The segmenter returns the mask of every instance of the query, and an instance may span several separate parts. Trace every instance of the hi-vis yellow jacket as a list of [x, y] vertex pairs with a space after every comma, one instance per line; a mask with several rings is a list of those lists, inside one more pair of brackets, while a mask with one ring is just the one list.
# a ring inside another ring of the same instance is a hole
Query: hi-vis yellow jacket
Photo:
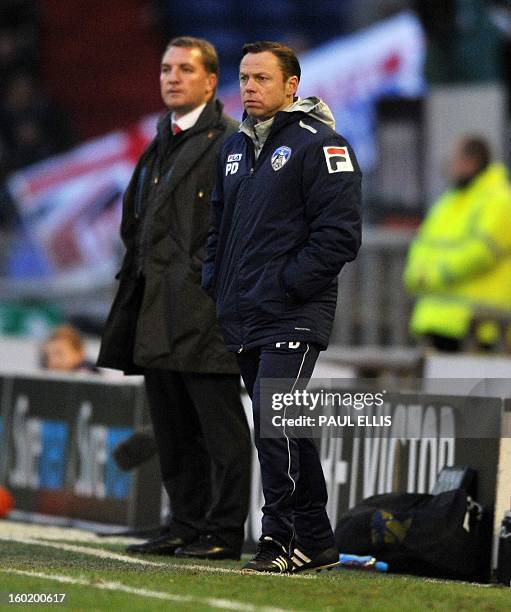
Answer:
[[[506, 169], [502, 164], [491, 164], [465, 188], [446, 192], [430, 210], [409, 250], [404, 276], [405, 285], [410, 292], [418, 296], [409, 327], [413, 334], [421, 335], [429, 333], [460, 339], [467, 334], [473, 310], [476, 306], [491, 307], [511, 312], [511, 190]], [[486, 331], [482, 330], [481, 341], [493, 342], [495, 330], [490, 326], [486, 326]]]

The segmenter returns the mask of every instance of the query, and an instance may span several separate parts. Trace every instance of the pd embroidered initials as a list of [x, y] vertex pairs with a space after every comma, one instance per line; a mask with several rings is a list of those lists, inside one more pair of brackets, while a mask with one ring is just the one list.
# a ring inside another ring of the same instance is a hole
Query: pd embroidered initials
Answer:
[[233, 162], [231, 163], [227, 163], [226, 166], [225, 176], [234, 174], [238, 171], [239, 167], [239, 163], [237, 162]]

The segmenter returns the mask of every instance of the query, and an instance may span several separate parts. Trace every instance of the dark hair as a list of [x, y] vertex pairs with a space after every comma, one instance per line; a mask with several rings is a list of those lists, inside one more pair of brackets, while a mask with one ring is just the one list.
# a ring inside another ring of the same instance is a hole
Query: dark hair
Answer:
[[218, 56], [215, 48], [211, 43], [204, 39], [188, 36], [181, 36], [173, 39], [169, 42], [165, 50], [165, 52], [171, 47], [179, 47], [191, 49], [195, 48], [201, 51], [203, 65], [207, 72], [211, 74], [219, 75], [219, 65]]
[[267, 41], [258, 41], [260, 42], [249, 43], [245, 44], [242, 49], [242, 57], [249, 53], [261, 53], [267, 51], [276, 56], [278, 60], [285, 79], [286, 80], [292, 76], [297, 76], [299, 81], [301, 76], [301, 70], [299, 61], [294, 51], [289, 47], [277, 42]]
[[461, 149], [463, 154], [477, 162], [478, 168], [481, 170], [487, 167], [491, 160], [491, 153], [489, 145], [487, 141], [481, 137], [475, 136], [469, 136], [463, 138], [461, 142]]

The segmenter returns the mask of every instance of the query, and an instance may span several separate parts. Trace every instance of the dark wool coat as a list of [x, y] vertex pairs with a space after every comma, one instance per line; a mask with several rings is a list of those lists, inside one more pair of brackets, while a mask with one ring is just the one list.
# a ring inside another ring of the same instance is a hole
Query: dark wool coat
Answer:
[[[224, 114], [219, 100], [207, 104], [195, 126], [179, 135], [181, 141], [174, 148], [174, 159], [170, 168], [154, 160], [162, 157], [162, 143], [169, 140], [170, 112], [159, 122], [157, 135], [140, 158], [124, 197], [121, 234], [126, 250], [122, 268], [118, 275], [119, 287], [106, 323], [98, 362], [99, 366], [123, 370], [127, 373], [140, 373], [143, 367], [205, 373], [237, 373], [238, 369], [233, 356], [227, 352], [215, 315], [214, 303], [201, 288], [201, 273], [209, 224], [211, 196], [216, 178], [216, 156], [225, 139], [238, 130], [238, 123]], [[145, 246], [143, 263], [144, 279], [140, 277], [140, 242], [143, 216], [150, 214], [144, 223], [143, 240]]]

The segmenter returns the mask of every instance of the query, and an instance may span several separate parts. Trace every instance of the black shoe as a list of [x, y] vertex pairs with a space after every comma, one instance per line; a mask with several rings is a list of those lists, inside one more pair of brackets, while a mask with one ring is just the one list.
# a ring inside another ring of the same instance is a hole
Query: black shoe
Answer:
[[309, 556], [298, 548], [295, 548], [291, 556], [292, 567], [290, 572], [294, 573], [312, 570], [320, 572], [319, 571], [326, 569], [331, 569], [339, 564], [339, 551], [335, 548], [328, 548], [314, 555]]
[[212, 534], [207, 534], [199, 537], [199, 539], [189, 544], [178, 549], [175, 554], [176, 557], [219, 560], [223, 559], [240, 560], [240, 548], [235, 549], [227, 545], [224, 541]]
[[132, 544], [126, 547], [126, 552], [131, 553], [143, 554], [166, 555], [172, 556], [178, 548], [186, 546], [187, 542], [180, 537], [168, 533], [140, 544]]
[[291, 568], [291, 561], [285, 548], [270, 536], [264, 536], [259, 542], [256, 553], [252, 559], [242, 567], [243, 570], [259, 572], [284, 573], [288, 573]]

